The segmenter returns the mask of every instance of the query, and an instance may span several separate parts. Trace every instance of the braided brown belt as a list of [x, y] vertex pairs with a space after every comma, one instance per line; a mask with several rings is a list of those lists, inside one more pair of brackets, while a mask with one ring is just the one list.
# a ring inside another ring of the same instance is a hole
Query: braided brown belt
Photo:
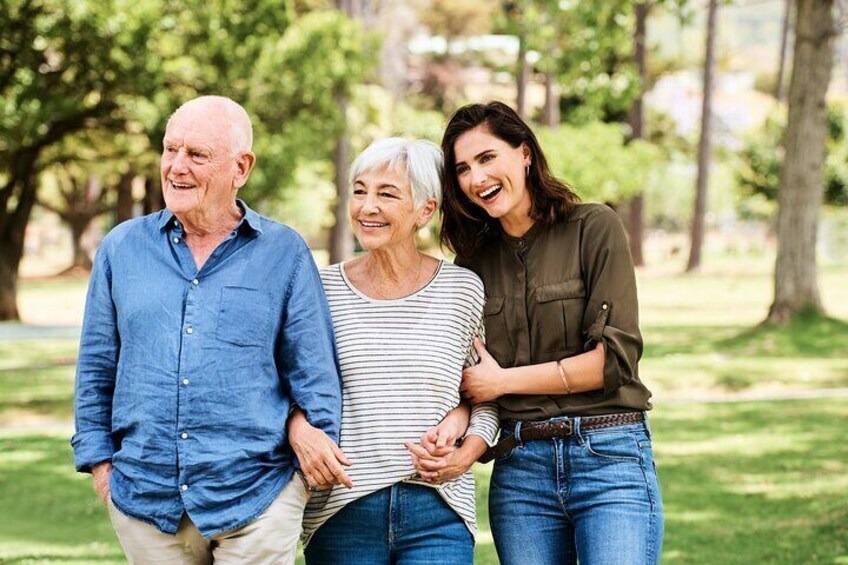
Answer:
[[[574, 419], [565, 419], [554, 421], [549, 420], [522, 425], [520, 429], [520, 438], [522, 442], [542, 439], [561, 438], [566, 438], [574, 435]], [[645, 421], [644, 412], [627, 412], [625, 413], [613, 414], [598, 416], [584, 417], [580, 418], [580, 429], [585, 431], [639, 423]], [[513, 435], [502, 440], [492, 447], [488, 448], [478, 460], [482, 463], [486, 463], [497, 457], [504, 455], [517, 446], [516, 437]]]

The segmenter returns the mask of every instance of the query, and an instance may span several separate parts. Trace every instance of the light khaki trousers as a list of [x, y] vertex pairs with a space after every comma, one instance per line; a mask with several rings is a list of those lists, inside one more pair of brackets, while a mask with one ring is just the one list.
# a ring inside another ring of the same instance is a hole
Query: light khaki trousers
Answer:
[[209, 539], [203, 537], [188, 516], [184, 513], [176, 535], [162, 533], [154, 526], [125, 515], [109, 501], [108, 508], [111, 521], [130, 565], [164, 564], [201, 565], [215, 564], [234, 565], [250, 564], [289, 565], [294, 563], [298, 538], [301, 532], [302, 517], [308, 496], [302, 481], [295, 475], [271, 505], [250, 523], [237, 529], [220, 533]]

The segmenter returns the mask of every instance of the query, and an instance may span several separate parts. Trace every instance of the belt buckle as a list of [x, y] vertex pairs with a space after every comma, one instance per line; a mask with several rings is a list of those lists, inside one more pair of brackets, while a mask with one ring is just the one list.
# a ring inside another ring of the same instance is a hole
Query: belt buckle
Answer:
[[574, 424], [572, 419], [567, 419], [559, 423], [563, 426], [563, 437], [571, 437], [574, 433]]

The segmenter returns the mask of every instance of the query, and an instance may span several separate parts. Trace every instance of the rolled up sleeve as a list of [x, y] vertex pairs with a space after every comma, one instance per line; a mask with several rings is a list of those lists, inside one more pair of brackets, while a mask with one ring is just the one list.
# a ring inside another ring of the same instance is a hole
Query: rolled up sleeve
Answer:
[[624, 229], [620, 219], [611, 209], [605, 206], [599, 206], [585, 217], [580, 247], [581, 260], [585, 270], [588, 296], [582, 327], [589, 339], [586, 345], [587, 351], [595, 347], [596, 342], [603, 342], [605, 349], [604, 382], [604, 393], [611, 393], [629, 382], [637, 376], [637, 365], [642, 353], [643, 343], [639, 328], [637, 290], [633, 263]]
[[329, 437], [338, 443], [341, 417], [341, 388], [338, 363], [329, 309], [318, 272], [309, 250], [305, 249], [300, 255], [291, 281], [284, 315], [283, 332], [278, 360], [282, 375], [288, 386], [294, 403], [302, 409], [308, 422], [313, 426], [322, 429]]
[[81, 472], [90, 472], [92, 467], [98, 463], [111, 460], [115, 450], [112, 434], [112, 401], [120, 348], [120, 339], [117, 326], [116, 312], [111, 293], [111, 272], [106, 245], [101, 245], [96, 256], [88, 288], [77, 366], [74, 400], [75, 432], [71, 440], [74, 452], [75, 468]]
[[[497, 437], [500, 425], [498, 405], [496, 401], [488, 401], [473, 406], [470, 417], [469, 426], [464, 437], [471, 435], [475, 435], [483, 439], [489, 447], [494, 446], [497, 442]], [[479, 362], [479, 356], [472, 343], [469, 350], [463, 367], [473, 366]], [[479, 323], [476, 337], [483, 343], [486, 344], [485, 333], [485, 326], [481, 317]]]

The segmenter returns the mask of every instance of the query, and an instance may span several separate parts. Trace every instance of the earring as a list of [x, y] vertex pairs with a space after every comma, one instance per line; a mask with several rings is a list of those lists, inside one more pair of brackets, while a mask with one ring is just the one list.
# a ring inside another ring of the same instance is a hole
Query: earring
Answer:
[[529, 178], [530, 164], [527, 164], [525, 168], [526, 172], [525, 176]]

